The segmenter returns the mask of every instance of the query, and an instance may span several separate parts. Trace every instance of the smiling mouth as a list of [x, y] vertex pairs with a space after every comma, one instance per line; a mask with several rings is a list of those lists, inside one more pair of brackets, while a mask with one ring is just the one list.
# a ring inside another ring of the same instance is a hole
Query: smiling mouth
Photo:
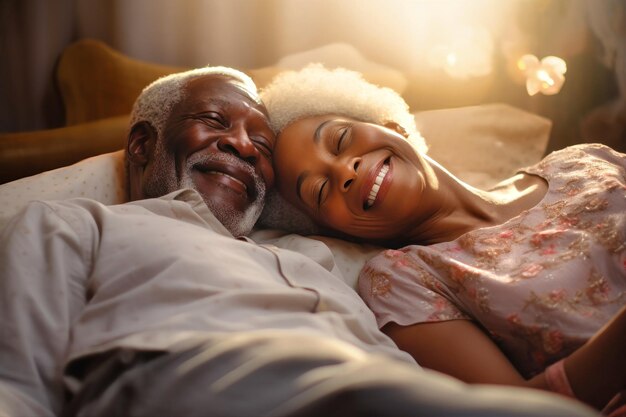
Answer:
[[215, 176], [215, 181], [219, 183], [234, 189], [242, 194], [247, 194], [248, 188], [246, 184], [240, 180], [226, 173], [220, 171], [216, 171], [208, 169], [205, 169], [201, 167], [197, 167], [198, 171], [205, 175], [211, 176]]
[[366, 201], [364, 204], [364, 209], [366, 210], [373, 206], [381, 186], [389, 170], [389, 159], [385, 160], [378, 173], [375, 179]]

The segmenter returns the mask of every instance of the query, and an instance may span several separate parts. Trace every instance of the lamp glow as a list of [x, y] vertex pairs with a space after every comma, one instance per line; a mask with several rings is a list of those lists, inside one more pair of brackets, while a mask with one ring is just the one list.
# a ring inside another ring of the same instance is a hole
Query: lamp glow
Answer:
[[540, 92], [545, 95], [553, 95], [559, 92], [565, 80], [565, 74], [567, 70], [566, 64], [564, 60], [555, 56], [550, 56], [544, 57], [541, 61], [534, 55], [528, 54], [521, 57], [517, 63], [518, 68], [526, 75], [526, 86], [528, 94], [532, 96]]

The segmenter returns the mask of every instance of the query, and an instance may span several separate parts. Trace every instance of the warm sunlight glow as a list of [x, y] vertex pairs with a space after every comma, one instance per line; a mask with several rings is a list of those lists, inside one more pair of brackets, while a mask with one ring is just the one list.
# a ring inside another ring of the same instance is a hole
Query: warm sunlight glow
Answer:
[[521, 57], [517, 62], [517, 66], [526, 76], [526, 86], [528, 94], [532, 96], [540, 92], [545, 95], [553, 95], [559, 92], [565, 80], [565, 74], [567, 70], [566, 62], [561, 58], [554, 56], [547, 56], [540, 61], [536, 56], [528, 54]]
[[536, 74], [537, 78], [541, 81], [542, 81], [542, 85], [546, 88], [555, 84], [555, 82], [545, 70], [538, 70]]
[[492, 58], [494, 46], [492, 37], [490, 33], [486, 28], [479, 26], [462, 26], [454, 30], [449, 32], [447, 37], [431, 48], [429, 53], [428, 60], [429, 64], [433, 67], [442, 69], [452, 78], [464, 79], [483, 76], [490, 74], [493, 67]]
[[446, 60], [448, 65], [451, 66], [455, 65], [457, 61], [457, 58], [455, 54], [453, 53], [449, 53], [447, 56]]
[[527, 68], [527, 66], [525, 62], [521, 59], [517, 62], [518, 69], [523, 72], [525, 72]]

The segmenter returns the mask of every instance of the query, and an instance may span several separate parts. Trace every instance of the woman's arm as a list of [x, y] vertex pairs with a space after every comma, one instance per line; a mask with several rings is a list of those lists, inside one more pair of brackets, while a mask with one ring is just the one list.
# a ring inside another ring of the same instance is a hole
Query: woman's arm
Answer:
[[484, 383], [523, 386], [527, 383], [499, 348], [474, 322], [466, 320], [453, 320], [443, 322], [425, 323], [403, 326], [391, 323], [383, 327], [383, 331], [392, 338], [399, 348], [406, 351], [412, 355], [420, 365], [448, 374], [469, 383]]
[[602, 407], [612, 398], [615, 393], [626, 388], [626, 306], [624, 306], [618, 314], [584, 345], [565, 359], [564, 367], [572, 389], [578, 398], [597, 407]]
[[[444, 322], [424, 323], [407, 326], [401, 326], [391, 322], [382, 329], [396, 342], [399, 347], [412, 355], [420, 365], [448, 374], [469, 383], [500, 384], [550, 390], [543, 372], [529, 380], [523, 378], [508, 359], [487, 334], [473, 322], [465, 320], [454, 320]], [[593, 338], [577, 351], [565, 359], [565, 369], [571, 386], [578, 399], [600, 410], [615, 394], [626, 387], [626, 307]]]

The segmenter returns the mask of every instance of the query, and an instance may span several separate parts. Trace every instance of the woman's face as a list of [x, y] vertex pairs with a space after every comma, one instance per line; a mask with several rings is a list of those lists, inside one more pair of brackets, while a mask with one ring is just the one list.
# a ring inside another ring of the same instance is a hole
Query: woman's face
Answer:
[[274, 163], [278, 189], [284, 198], [308, 214], [320, 225], [356, 237], [375, 240], [388, 240], [403, 236], [414, 223], [423, 209], [420, 197], [428, 186], [424, 169], [426, 162], [398, 131], [396, 124], [390, 124], [386, 127], [362, 122], [340, 116], [326, 115], [302, 119], [287, 126], [278, 137], [274, 151]]

